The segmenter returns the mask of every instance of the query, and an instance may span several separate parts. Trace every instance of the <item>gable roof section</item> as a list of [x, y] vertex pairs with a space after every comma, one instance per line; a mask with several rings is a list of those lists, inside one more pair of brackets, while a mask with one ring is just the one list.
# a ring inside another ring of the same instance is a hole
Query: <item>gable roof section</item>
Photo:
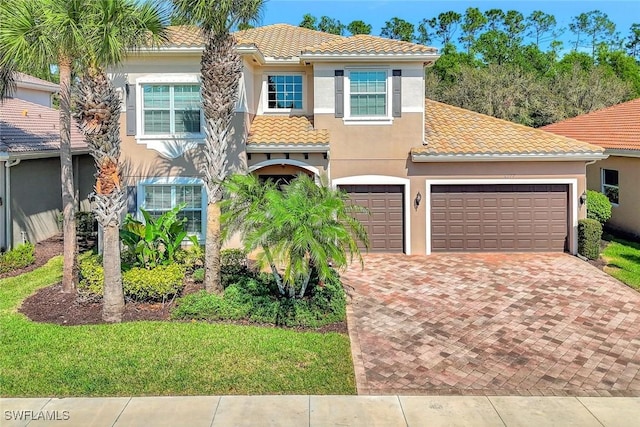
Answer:
[[[0, 107], [0, 152], [5, 152], [19, 154], [53, 151], [59, 150], [60, 142], [59, 111], [44, 106], [19, 99], [11, 98], [4, 100]], [[73, 151], [86, 151], [87, 146], [82, 135], [73, 122], [71, 128], [71, 145]]]
[[585, 114], [546, 126], [542, 128], [546, 131], [580, 140], [612, 150], [635, 150], [640, 151], [640, 98]]
[[412, 148], [412, 161], [475, 161], [492, 160], [587, 160], [604, 158], [602, 148], [573, 139], [532, 128], [471, 111], [427, 99], [425, 103], [425, 145]]
[[257, 116], [253, 119], [247, 141], [247, 151], [252, 152], [260, 151], [261, 148], [268, 148], [271, 152], [278, 148], [290, 151], [319, 151], [326, 152], [329, 145], [329, 132], [325, 129], [315, 129], [313, 117], [303, 116], [278, 116], [263, 115]]
[[[329, 55], [353, 56], [358, 55], [384, 55], [407, 56], [427, 55], [431, 56], [436, 55], [437, 49], [412, 43], [382, 38], [377, 36], [361, 35], [346, 37], [308, 29], [287, 24], [275, 24], [266, 26], [254, 28], [234, 33], [239, 48], [256, 48], [263, 57], [277, 60], [290, 59], [298, 59], [302, 56], [313, 58]], [[204, 43], [200, 30], [192, 26], [173, 26], [168, 28], [168, 40], [163, 47], [170, 48], [202, 48]]]
[[16, 86], [18, 87], [33, 88], [52, 93], [58, 92], [60, 88], [58, 84], [41, 79], [21, 72], [17, 72], [15, 78]]

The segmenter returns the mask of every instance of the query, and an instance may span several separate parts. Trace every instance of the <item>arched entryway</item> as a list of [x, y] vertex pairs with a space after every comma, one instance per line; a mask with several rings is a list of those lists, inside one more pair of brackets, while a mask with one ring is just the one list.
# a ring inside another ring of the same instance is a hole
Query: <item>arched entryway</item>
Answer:
[[319, 176], [319, 169], [299, 161], [288, 159], [273, 159], [258, 163], [249, 167], [249, 171], [255, 174], [262, 179], [271, 179], [275, 182], [286, 183], [300, 174], [305, 174], [317, 180]]

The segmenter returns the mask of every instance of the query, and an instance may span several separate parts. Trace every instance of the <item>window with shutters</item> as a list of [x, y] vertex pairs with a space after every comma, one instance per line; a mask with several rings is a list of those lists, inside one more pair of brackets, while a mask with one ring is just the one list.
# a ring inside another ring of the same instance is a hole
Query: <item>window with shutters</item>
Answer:
[[141, 84], [142, 94], [142, 135], [200, 135], [202, 131], [202, 112], [200, 94], [200, 86], [196, 84], [150, 84]]
[[391, 118], [390, 75], [389, 70], [383, 69], [352, 69], [346, 71], [344, 90], [345, 106], [345, 120], [370, 121], [389, 121]]

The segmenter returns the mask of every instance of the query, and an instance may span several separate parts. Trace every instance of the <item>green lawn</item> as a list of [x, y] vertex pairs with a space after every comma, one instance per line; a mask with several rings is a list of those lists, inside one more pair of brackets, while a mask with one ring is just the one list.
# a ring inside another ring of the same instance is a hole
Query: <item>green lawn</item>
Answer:
[[609, 264], [604, 268], [607, 273], [635, 289], [640, 290], [640, 243], [632, 242], [617, 238], [611, 238], [610, 242], [602, 252], [601, 257]]
[[348, 337], [340, 334], [301, 333], [283, 329], [200, 323], [157, 322], [136, 322], [113, 325], [96, 325], [65, 327], [31, 322], [16, 310], [22, 300], [36, 290], [61, 280], [61, 258], [54, 258], [46, 266], [18, 277], [0, 280], [0, 397], [52, 396], [205, 395], [232, 394], [355, 394], [355, 382]]

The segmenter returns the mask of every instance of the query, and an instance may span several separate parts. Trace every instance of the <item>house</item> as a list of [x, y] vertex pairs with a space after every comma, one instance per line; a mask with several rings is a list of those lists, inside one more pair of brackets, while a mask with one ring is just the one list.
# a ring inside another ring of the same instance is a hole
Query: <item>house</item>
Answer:
[[[586, 214], [579, 200], [586, 188], [585, 163], [606, 157], [600, 147], [425, 99], [424, 70], [439, 58], [435, 48], [367, 35], [343, 37], [279, 23], [235, 33], [244, 66], [234, 124], [234, 139], [229, 155], [229, 171], [249, 171], [259, 176], [286, 179], [301, 172], [315, 177], [326, 175], [332, 185], [348, 192], [354, 202], [368, 207], [371, 214], [360, 217], [369, 231], [372, 251], [403, 252], [409, 254], [427, 254], [440, 251], [577, 251], [577, 220]], [[190, 27], [170, 27], [168, 43], [159, 49], [144, 50], [111, 72], [113, 80], [126, 99], [122, 119], [123, 147], [131, 213], [142, 207], [158, 214], [181, 202], [186, 202], [190, 231], [204, 236], [206, 195], [202, 188], [203, 115], [199, 106], [200, 59], [203, 43], [198, 31]]]
[[604, 148], [608, 158], [587, 166], [587, 185], [589, 189], [604, 193], [612, 203], [612, 216], [606, 226], [640, 238], [640, 98], [546, 126], [544, 130], [591, 143]]
[[[23, 74], [19, 74], [16, 83], [17, 88], [12, 98], [5, 99], [0, 104], [0, 248], [7, 249], [27, 241], [36, 243], [59, 233], [58, 216], [62, 208], [60, 163], [59, 152], [59, 111], [51, 108], [51, 95], [59, 90], [57, 85]], [[89, 210], [88, 194], [92, 192], [94, 165], [82, 136], [76, 128], [72, 125], [71, 138], [75, 180], [80, 209]]]

